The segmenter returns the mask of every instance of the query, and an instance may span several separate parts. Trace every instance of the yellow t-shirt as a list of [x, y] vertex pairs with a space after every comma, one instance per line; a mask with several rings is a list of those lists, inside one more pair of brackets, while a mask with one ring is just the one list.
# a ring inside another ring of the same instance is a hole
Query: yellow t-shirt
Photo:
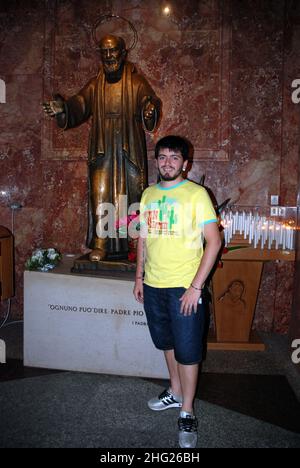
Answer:
[[145, 284], [156, 288], [177, 287], [189, 287], [198, 269], [203, 253], [203, 228], [206, 223], [217, 222], [216, 214], [207, 191], [201, 186], [187, 179], [169, 188], [164, 188], [159, 184], [148, 187], [143, 193], [140, 208], [141, 232], [146, 241]]

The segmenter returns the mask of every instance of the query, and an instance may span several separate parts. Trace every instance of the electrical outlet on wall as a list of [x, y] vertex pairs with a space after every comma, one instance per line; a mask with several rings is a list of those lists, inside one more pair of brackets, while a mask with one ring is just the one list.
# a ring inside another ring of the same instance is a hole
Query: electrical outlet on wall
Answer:
[[284, 207], [278, 207], [278, 216], [283, 217], [286, 215], [286, 208]]
[[270, 213], [271, 216], [278, 216], [278, 207], [276, 206], [271, 206]]

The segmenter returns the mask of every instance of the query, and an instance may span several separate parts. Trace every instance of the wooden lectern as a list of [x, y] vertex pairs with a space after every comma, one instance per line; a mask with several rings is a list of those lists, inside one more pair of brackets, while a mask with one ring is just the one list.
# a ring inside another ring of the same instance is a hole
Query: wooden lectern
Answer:
[[14, 295], [14, 285], [13, 262], [13, 237], [11, 233], [6, 227], [0, 226], [0, 300], [4, 300], [9, 298]]
[[215, 335], [209, 337], [208, 348], [219, 350], [242, 350], [263, 351], [266, 347], [252, 329], [252, 326], [258, 294], [259, 290], [263, 266], [265, 262], [277, 260], [288, 261], [295, 261], [295, 252], [272, 249], [266, 249], [254, 248], [247, 243], [241, 236], [236, 236], [231, 245], [241, 245], [245, 247], [237, 250], [232, 250], [222, 256], [223, 268], [217, 269], [212, 278], [214, 315], [215, 327]]

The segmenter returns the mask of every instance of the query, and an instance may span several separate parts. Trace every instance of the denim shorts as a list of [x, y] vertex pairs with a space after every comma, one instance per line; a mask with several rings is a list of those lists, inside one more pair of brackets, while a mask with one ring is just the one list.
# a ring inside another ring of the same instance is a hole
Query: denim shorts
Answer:
[[205, 321], [205, 309], [204, 304], [198, 304], [196, 313], [193, 311], [191, 315], [183, 315], [180, 311], [181, 302], [179, 300], [186, 290], [184, 287], [166, 288], [155, 288], [144, 284], [144, 307], [152, 340], [156, 348], [164, 351], [169, 350], [174, 350], [175, 358], [180, 364], [189, 365], [198, 363], [202, 361], [203, 344], [203, 340]]

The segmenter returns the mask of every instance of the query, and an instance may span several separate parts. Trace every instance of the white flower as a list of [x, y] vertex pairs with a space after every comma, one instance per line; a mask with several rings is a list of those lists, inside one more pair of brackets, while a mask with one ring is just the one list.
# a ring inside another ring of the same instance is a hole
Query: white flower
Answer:
[[33, 254], [33, 257], [38, 260], [43, 258], [43, 250], [39, 249], [40, 250], [36, 250]]
[[[55, 260], [58, 256], [58, 255], [55, 251], [50, 253], [49, 254], [49, 249], [48, 251], [48, 256], [47, 254], [48, 259], [53, 260]], [[52, 250], [54, 250], [53, 248]]]
[[61, 255], [54, 247], [49, 249], [38, 249], [34, 251], [32, 256], [28, 259], [26, 263], [26, 267], [30, 270], [35, 270], [44, 271], [44, 272], [54, 268], [57, 264], [61, 257]]

